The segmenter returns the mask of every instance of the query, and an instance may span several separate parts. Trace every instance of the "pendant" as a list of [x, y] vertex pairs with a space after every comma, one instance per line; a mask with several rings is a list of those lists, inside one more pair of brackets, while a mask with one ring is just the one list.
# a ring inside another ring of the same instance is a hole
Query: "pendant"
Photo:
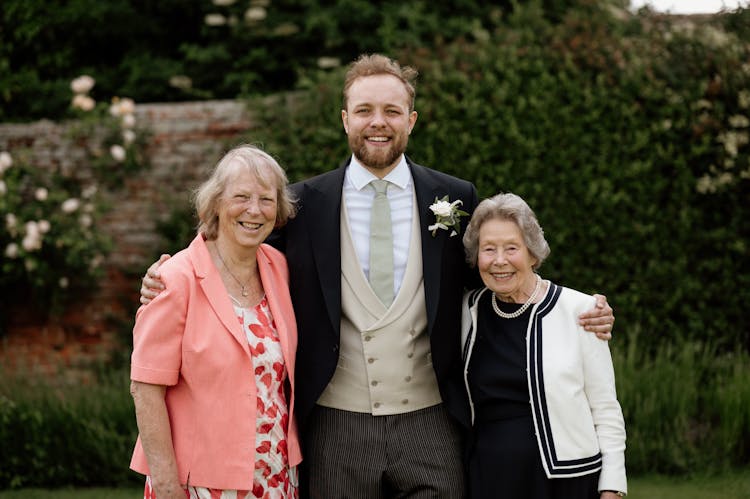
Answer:
[[244, 288], [246, 287], [242, 287], [242, 292], [241, 292], [243, 297], [247, 297], [249, 294], [249, 292]]

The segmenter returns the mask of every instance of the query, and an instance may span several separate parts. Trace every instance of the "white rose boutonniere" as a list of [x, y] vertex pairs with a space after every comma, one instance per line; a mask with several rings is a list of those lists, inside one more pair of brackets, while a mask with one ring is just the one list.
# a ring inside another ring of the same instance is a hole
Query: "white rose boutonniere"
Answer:
[[468, 216], [468, 213], [458, 208], [463, 204], [461, 200], [450, 202], [447, 195], [440, 199], [436, 198], [434, 203], [429, 207], [436, 218], [436, 223], [428, 227], [434, 237], [438, 229], [446, 230], [450, 230], [450, 237], [456, 236], [460, 230], [460, 216]]

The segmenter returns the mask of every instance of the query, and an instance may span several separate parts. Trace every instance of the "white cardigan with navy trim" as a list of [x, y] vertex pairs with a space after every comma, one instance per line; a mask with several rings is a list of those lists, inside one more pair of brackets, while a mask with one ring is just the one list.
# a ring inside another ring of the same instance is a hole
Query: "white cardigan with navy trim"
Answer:
[[[624, 460], [625, 432], [623, 415], [616, 397], [614, 371], [607, 342], [584, 330], [576, 321], [580, 313], [592, 309], [595, 302], [594, 297], [550, 283], [545, 297], [533, 306], [526, 336], [528, 383], [529, 394], [538, 445], [544, 469], [549, 478], [581, 476], [601, 470], [598, 490], [613, 490], [628, 492]], [[476, 337], [478, 299], [489, 289], [485, 287], [468, 292], [464, 297], [462, 328], [462, 341], [464, 365], [464, 379], [470, 404], [472, 424], [475, 418], [473, 402], [468, 384], [468, 371]]]

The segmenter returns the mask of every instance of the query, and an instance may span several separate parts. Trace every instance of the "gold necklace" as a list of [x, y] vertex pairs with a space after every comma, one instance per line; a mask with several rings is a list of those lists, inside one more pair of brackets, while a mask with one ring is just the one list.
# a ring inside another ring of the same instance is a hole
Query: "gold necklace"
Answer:
[[493, 308], [497, 315], [501, 317], [506, 319], [510, 319], [518, 317], [524, 313], [526, 309], [530, 306], [540, 287], [541, 279], [538, 274], [534, 290], [525, 303], [516, 311], [511, 313], [507, 313], [501, 310], [498, 305], [496, 299], [495, 293], [492, 294], [492, 304]]
[[241, 289], [241, 293], [243, 297], [247, 297], [249, 295], [249, 291], [247, 290], [245, 285], [234, 275], [225, 262], [221, 254], [219, 249], [218, 244], [215, 244], [216, 251], [224, 267], [233, 279], [240, 285]]

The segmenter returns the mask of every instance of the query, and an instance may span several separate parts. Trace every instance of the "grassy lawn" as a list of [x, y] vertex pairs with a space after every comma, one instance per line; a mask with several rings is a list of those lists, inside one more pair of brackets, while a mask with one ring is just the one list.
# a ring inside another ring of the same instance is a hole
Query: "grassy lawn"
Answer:
[[119, 489], [109, 488], [87, 488], [65, 489], [21, 489], [13, 491], [0, 491], [0, 499], [143, 499], [143, 487], [139, 488], [123, 488]]
[[688, 478], [657, 476], [639, 477], [635, 479], [629, 480], [630, 498], [654, 499], [745, 499], [750, 498], [750, 469], [749, 471], [708, 477], [696, 477]]
[[[718, 476], [682, 478], [659, 476], [638, 477], [630, 480], [630, 497], [634, 499], [747, 499], [750, 495], [750, 471], [744, 473], [738, 472]], [[55, 490], [27, 489], [15, 491], [0, 491], [0, 499], [137, 499], [142, 498], [142, 488], [108, 489], [59, 489]]]

